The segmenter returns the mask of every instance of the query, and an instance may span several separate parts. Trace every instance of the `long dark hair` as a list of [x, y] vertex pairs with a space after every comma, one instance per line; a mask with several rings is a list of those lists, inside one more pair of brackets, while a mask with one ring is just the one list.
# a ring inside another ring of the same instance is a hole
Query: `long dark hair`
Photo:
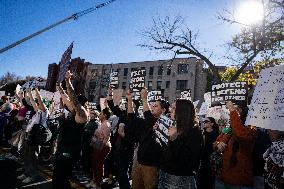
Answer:
[[207, 117], [207, 119], [209, 119], [211, 123], [213, 123], [212, 127], [213, 131], [217, 132], [218, 134], [219, 132], [219, 127], [217, 123], [216, 122], [215, 118], [211, 117]]
[[190, 130], [194, 127], [195, 117], [195, 111], [194, 106], [191, 102], [190, 100], [180, 99], [179, 98], [176, 102], [176, 106], [175, 115], [177, 127], [177, 131], [179, 134], [180, 135], [187, 135]]

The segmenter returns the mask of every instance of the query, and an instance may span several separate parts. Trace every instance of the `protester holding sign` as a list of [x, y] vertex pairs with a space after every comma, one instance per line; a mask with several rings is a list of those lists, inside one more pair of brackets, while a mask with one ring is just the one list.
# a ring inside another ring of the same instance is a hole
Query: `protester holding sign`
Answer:
[[284, 132], [282, 131], [278, 131], [268, 130], [272, 144], [263, 155], [265, 162], [264, 170], [265, 170], [264, 178], [265, 184], [265, 189], [283, 189], [284, 187]]
[[256, 129], [249, 127], [244, 127], [245, 115], [245, 111], [241, 112], [242, 109], [235, 107], [231, 102], [227, 102], [226, 106], [230, 112], [231, 134], [225, 134], [219, 136], [214, 144], [214, 148], [223, 154], [223, 165], [220, 171], [220, 173], [217, 177], [215, 183], [215, 188], [222, 189], [232, 189], [237, 187], [243, 189], [248, 189], [253, 187], [253, 169], [252, 154], [255, 141], [256, 137]]
[[[50, 140], [51, 136], [51, 132], [47, 129], [47, 125], [46, 123], [49, 113], [49, 112], [42, 100], [42, 98], [40, 94], [39, 93], [38, 89], [35, 90], [36, 98], [37, 96], [36, 101], [32, 93], [31, 88], [27, 88], [27, 94], [28, 94], [35, 113], [27, 126], [26, 131], [27, 138], [24, 144], [24, 151], [25, 149], [24, 158], [24, 165], [25, 173], [19, 176], [18, 179], [22, 180], [23, 183], [29, 183], [34, 181], [38, 176], [37, 161], [36, 157], [35, 152], [38, 151], [38, 146], [41, 145], [38, 141], [37, 139], [41, 139], [45, 141], [46, 141]], [[46, 135], [37, 131], [42, 130], [46, 130]]]
[[132, 104], [133, 102], [132, 98], [133, 94], [127, 95], [128, 103], [128, 114], [130, 125], [137, 128], [140, 132], [139, 141], [139, 145], [137, 155], [137, 159], [134, 159], [133, 163], [132, 182], [132, 187], [136, 189], [145, 189], [143, 188], [152, 189], [156, 189], [158, 184], [158, 168], [160, 164], [161, 146], [157, 143], [153, 137], [154, 133], [153, 127], [161, 114], [167, 113], [168, 109], [168, 105], [165, 101], [161, 100], [154, 102], [150, 111], [147, 99], [147, 93], [146, 89], [142, 89], [140, 94], [143, 106], [144, 115], [145, 119], [135, 117]]
[[126, 110], [121, 110], [119, 107], [119, 100], [114, 98], [122, 97], [121, 96], [120, 94], [121, 92], [117, 90], [112, 90], [112, 88], [109, 88], [108, 92], [107, 101], [109, 107], [115, 116], [116, 115], [119, 119], [118, 123], [116, 127], [116, 131], [114, 134], [113, 138], [113, 142], [114, 144], [112, 145], [114, 154], [114, 159], [117, 166], [118, 175], [117, 173], [119, 185], [122, 188], [126, 189], [130, 189], [131, 187], [129, 180], [128, 172], [129, 172], [130, 165], [133, 159], [133, 155], [135, 140], [135, 135], [132, 135], [133, 131], [130, 130], [134, 128], [135, 127], [131, 127], [128, 123], [127, 114]]
[[65, 78], [68, 96], [60, 86], [59, 89], [64, 104], [70, 113], [70, 116], [65, 117], [64, 113], [59, 119], [59, 126], [60, 124], [59, 133], [59, 137], [55, 159], [53, 175], [52, 181], [52, 185], [53, 189], [71, 188], [69, 181], [71, 177], [73, 167], [78, 160], [79, 160], [81, 148], [81, 138], [83, 130], [85, 125], [88, 120], [88, 114], [86, 109], [86, 105], [87, 99], [82, 95], [76, 95], [71, 82], [71, 78], [73, 75], [68, 70], [65, 76]]
[[177, 137], [170, 137], [170, 140], [167, 145], [163, 147], [161, 159], [160, 171], [159, 176], [159, 189], [170, 189], [174, 188], [187, 189], [196, 189], [195, 181], [194, 177], [198, 169], [202, 151], [203, 145], [203, 140], [201, 132], [198, 126], [195, 125], [195, 110], [193, 104], [188, 100], [180, 99], [176, 101], [175, 115], [176, 123], [176, 128], [169, 130], [169, 135]]

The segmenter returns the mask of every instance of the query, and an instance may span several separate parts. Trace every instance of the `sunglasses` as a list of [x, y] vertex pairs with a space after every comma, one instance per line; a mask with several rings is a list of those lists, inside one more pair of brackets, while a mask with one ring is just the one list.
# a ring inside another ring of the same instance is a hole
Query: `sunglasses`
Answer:
[[202, 122], [204, 123], [210, 123], [210, 121], [209, 120], [205, 120], [205, 121]]

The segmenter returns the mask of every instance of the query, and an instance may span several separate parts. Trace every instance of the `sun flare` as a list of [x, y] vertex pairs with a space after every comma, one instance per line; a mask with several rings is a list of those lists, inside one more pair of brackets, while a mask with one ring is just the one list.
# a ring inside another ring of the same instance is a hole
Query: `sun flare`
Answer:
[[237, 14], [235, 16], [237, 21], [243, 24], [247, 25], [251, 25], [259, 23], [263, 18], [263, 15], [264, 11], [262, 3], [256, 0], [247, 0], [241, 4], [237, 10]]

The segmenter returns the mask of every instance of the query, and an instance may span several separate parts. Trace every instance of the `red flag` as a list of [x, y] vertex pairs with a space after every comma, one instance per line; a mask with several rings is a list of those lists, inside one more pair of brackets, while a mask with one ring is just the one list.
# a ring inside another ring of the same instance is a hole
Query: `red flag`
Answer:
[[64, 80], [65, 75], [68, 70], [70, 62], [72, 51], [73, 45], [73, 41], [68, 48], [64, 53], [62, 56], [59, 66], [59, 70], [58, 81], [61, 82]]

